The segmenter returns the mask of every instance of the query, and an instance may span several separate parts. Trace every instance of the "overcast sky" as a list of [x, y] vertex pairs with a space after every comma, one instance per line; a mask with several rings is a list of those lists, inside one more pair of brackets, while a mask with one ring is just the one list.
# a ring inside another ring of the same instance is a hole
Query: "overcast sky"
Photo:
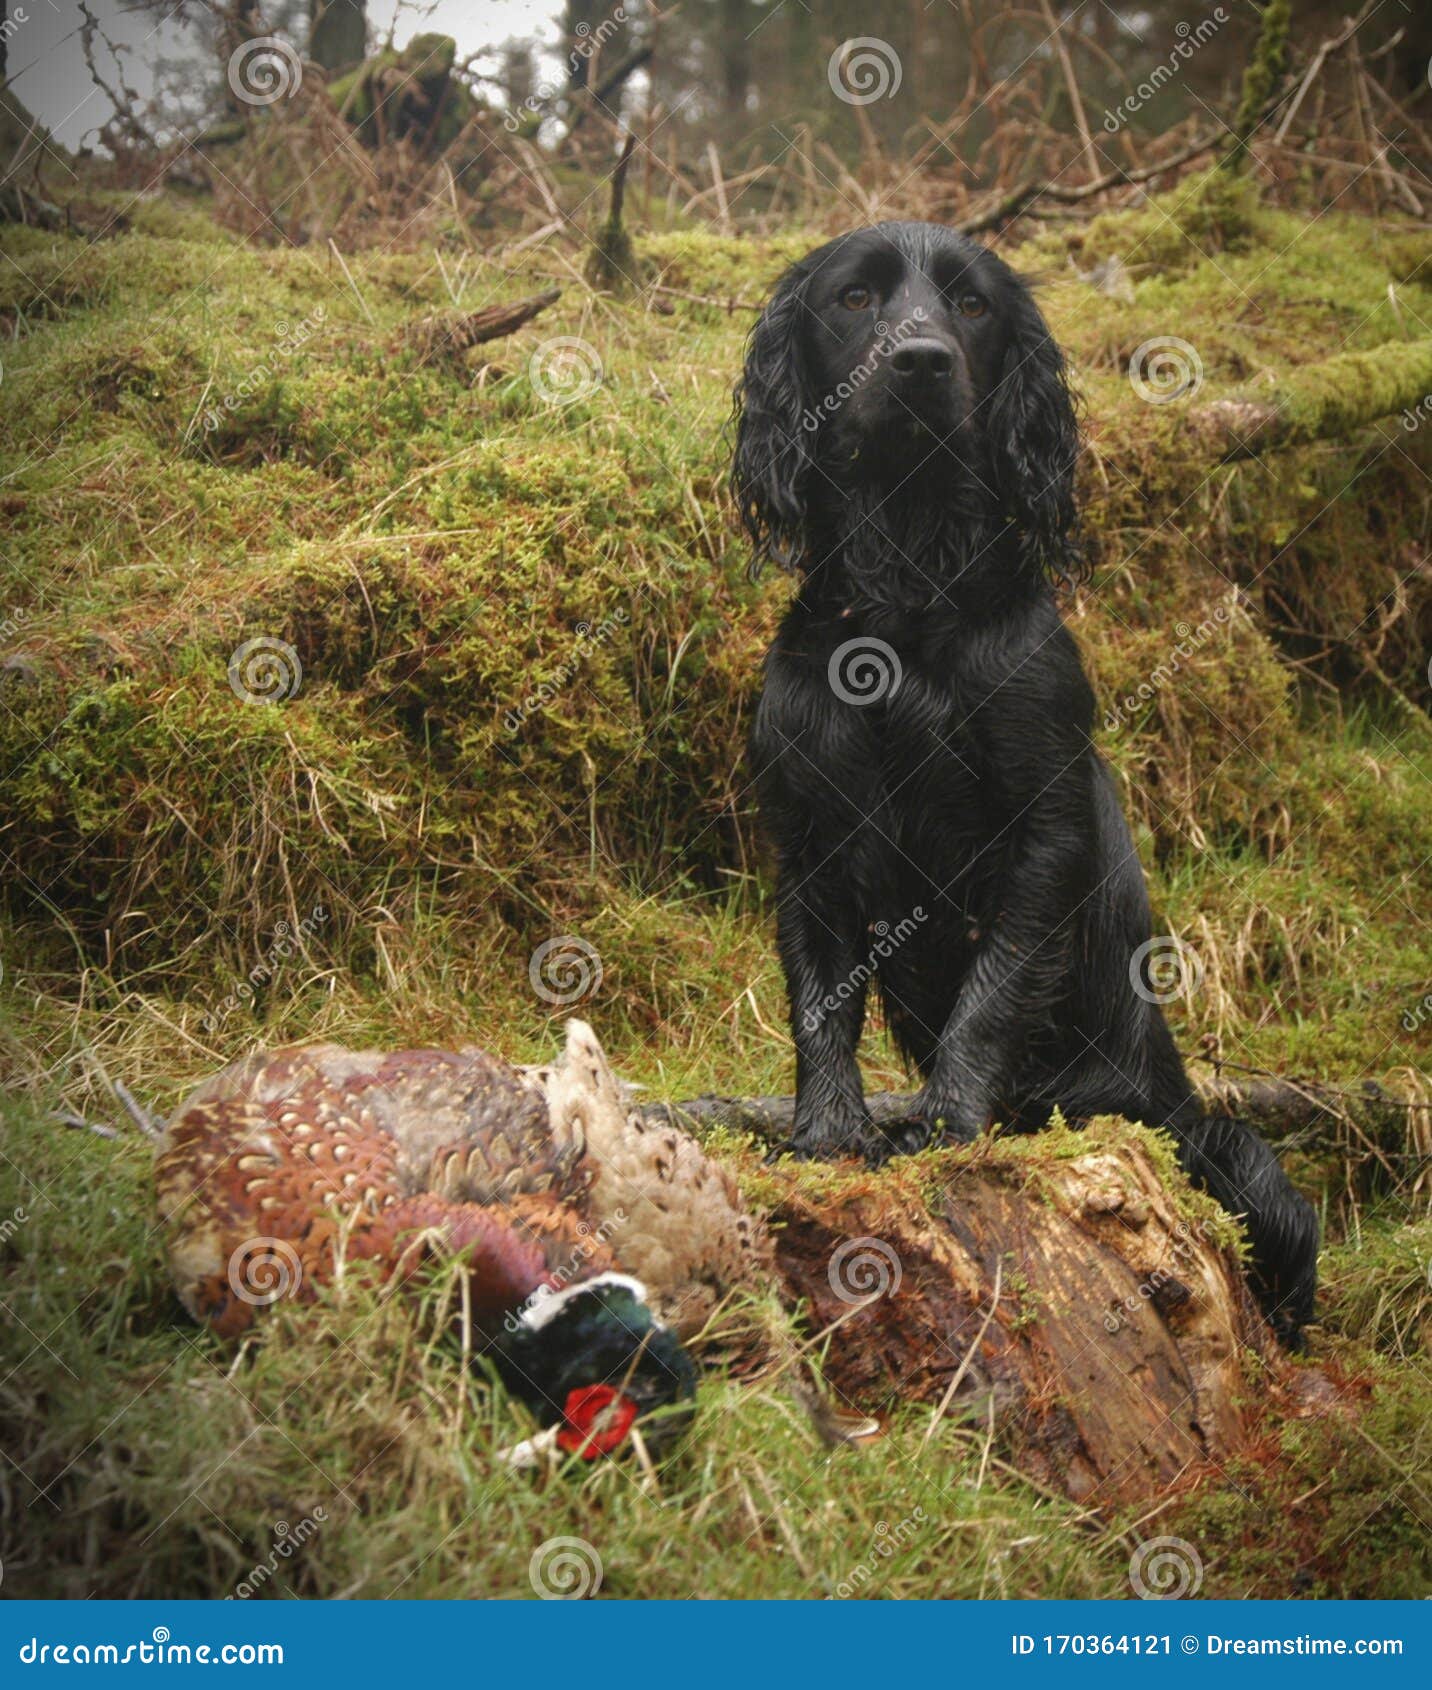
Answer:
[[[71, 149], [81, 144], [108, 115], [108, 102], [89, 80], [79, 39], [80, 11], [74, 0], [9, 0], [8, 76], [19, 99]], [[403, 5], [396, 32], [400, 42], [426, 28], [454, 36], [462, 54], [513, 36], [533, 36], [555, 44], [558, 0], [436, 0], [431, 5]], [[130, 52], [124, 59], [125, 81], [144, 97], [153, 90], [150, 69], [156, 57], [180, 58], [187, 33], [173, 24], [156, 23], [154, 11], [137, 9], [132, 0], [89, 0], [105, 34]], [[369, 0], [370, 27], [380, 35], [387, 33], [399, 9], [397, 0]], [[113, 65], [100, 65], [108, 80]]]

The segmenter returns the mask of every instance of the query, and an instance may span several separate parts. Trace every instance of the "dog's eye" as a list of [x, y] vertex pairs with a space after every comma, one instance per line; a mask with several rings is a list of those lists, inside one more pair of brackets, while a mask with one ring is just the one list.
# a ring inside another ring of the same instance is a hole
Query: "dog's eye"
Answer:
[[855, 284], [843, 288], [837, 297], [840, 304], [850, 310], [864, 310], [870, 306], [872, 299], [870, 288]]
[[979, 296], [973, 293], [961, 295], [957, 302], [957, 308], [962, 315], [973, 317], [983, 316], [987, 310], [986, 302]]

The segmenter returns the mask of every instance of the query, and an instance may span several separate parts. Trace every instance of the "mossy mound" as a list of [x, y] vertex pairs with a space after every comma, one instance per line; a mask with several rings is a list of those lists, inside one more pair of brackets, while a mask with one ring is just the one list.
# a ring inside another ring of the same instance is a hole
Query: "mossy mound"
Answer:
[[[533, 947], [566, 934], [600, 960], [581, 1004], [626, 1077], [659, 1098], [789, 1091], [791, 1058], [743, 757], [746, 717], [786, 582], [750, 582], [720, 494], [731, 389], [755, 302], [817, 232], [754, 240], [681, 231], [636, 237], [656, 297], [599, 300], [531, 250], [516, 274], [462, 242], [447, 250], [348, 256], [238, 246], [190, 201], [161, 196], [134, 206], [129, 234], [97, 242], [6, 230], [0, 669], [0, 1070], [4, 1077], [0, 1258], [16, 1287], [0, 1436], [28, 1477], [0, 1518], [7, 1588], [23, 1594], [222, 1594], [273, 1557], [272, 1521], [329, 1518], [278, 1587], [309, 1595], [525, 1594], [523, 1546], [567, 1530], [600, 1545], [610, 1594], [1126, 1596], [1135, 1508], [1103, 1529], [1021, 1473], [985, 1425], [901, 1409], [875, 1446], [827, 1451], [777, 1386], [710, 1380], [687, 1459], [661, 1477], [662, 1506], [605, 1466], [569, 1486], [515, 1486], [490, 1455], [528, 1428], [423, 1325], [354, 1288], [309, 1322], [274, 1320], [243, 1364], [180, 1326], [149, 1229], [148, 1148], [57, 1125], [54, 1108], [115, 1124], [108, 1072], [157, 1109], [254, 1043], [483, 1044], [515, 1060], [543, 1060], [571, 1002], [538, 990]], [[1187, 405], [1284, 385], [1309, 366], [1418, 339], [1432, 305], [1427, 231], [1271, 212], [1226, 172], [1127, 213], [1045, 230], [1012, 260], [1043, 277], [1043, 302], [1087, 400], [1085, 499], [1094, 584], [1069, 606], [1161, 919], [1193, 952], [1195, 988], [1168, 1007], [1181, 1045], [1241, 1064], [1427, 1094], [1432, 1044], [1425, 885], [1428, 409], [1258, 461], [1220, 463], [1199, 446]], [[1349, 1159], [1313, 1142], [1283, 1152], [1326, 1220], [1324, 1323], [1314, 1350], [1354, 1417], [1280, 1384], [1257, 1437], [1215, 1481], [1171, 1496], [1156, 1525], [1197, 1547], [1207, 1595], [1418, 1595], [1427, 1588], [1428, 1403], [1424, 1108]], [[556, 281], [562, 300], [477, 359], [421, 360], [403, 332], [417, 320], [536, 293]], [[1015, 1183], [1063, 1166], [1089, 1142], [1063, 1133], [981, 1149]], [[1149, 400], [1140, 348], [1173, 335], [1196, 355], [1186, 393]], [[789, 1176], [821, 1205], [856, 1195], [863, 1171], [812, 1167]], [[904, 1083], [874, 1016], [861, 1056], [871, 1090]], [[925, 1156], [887, 1177], [925, 1203], [946, 1165]], [[750, 1146], [726, 1149], [767, 1207], [777, 1184]], [[1084, 279], [1117, 256], [1133, 281], [1132, 305]]]
[[[720, 496], [730, 391], [750, 316], [677, 299], [670, 316], [568, 294], [536, 323], [490, 348], [495, 375], [393, 349], [413, 317], [451, 303], [453, 269], [419, 253], [355, 260], [349, 271], [312, 252], [262, 252], [137, 233], [93, 246], [16, 230], [0, 302], [18, 337], [5, 363], [9, 602], [24, 610], [23, 668], [10, 672], [0, 733], [0, 796], [18, 914], [61, 905], [83, 943], [125, 969], [253, 942], [275, 916], [328, 907], [331, 955], [367, 966], [363, 910], [435, 899], [444, 911], [526, 924], [522, 909], [600, 907], [612, 884], [718, 889], [756, 859], [742, 760], [744, 721], [784, 584], [750, 584]], [[1095, 585], [1070, 611], [1106, 710], [1106, 744], [1154, 856], [1176, 875], [1191, 851], [1292, 866], [1339, 729], [1308, 725], [1290, 658], [1314, 644], [1333, 683], [1369, 679], [1358, 632], [1378, 618], [1378, 676], [1415, 694], [1428, 583], [1400, 565], [1420, 543], [1427, 430], [1377, 431], [1253, 464], [1211, 466], [1190, 451], [1180, 403], [1146, 403], [1127, 367], [1138, 345], [1174, 324], [1199, 359], [1204, 397], [1408, 332], [1388, 281], [1426, 307], [1416, 235], [1400, 232], [1382, 251], [1359, 223], [1329, 215], [1312, 224], [1259, 207], [1246, 184], [1216, 173], [1145, 209], [1041, 238], [1013, 261], [1044, 273], [1043, 302], [1085, 394], [1091, 435], [1084, 482]], [[647, 237], [642, 259], [666, 285], [712, 300], [756, 299], [811, 236], [756, 240], [684, 232]], [[1342, 819], [1395, 800], [1382, 771], [1353, 763], [1319, 825], [1340, 827], [1350, 853], [1335, 872], [1375, 881], [1395, 849]], [[298, 689], [269, 704], [236, 693], [226, 679], [233, 653], [256, 639], [291, 647]], [[1099, 256], [1119, 256], [1137, 280], [1131, 308], [1075, 274]], [[477, 262], [468, 283], [513, 298], [531, 281]], [[1271, 935], [1232, 992], [1268, 982]], [[566, 387], [550, 375], [553, 343], [567, 347]]]

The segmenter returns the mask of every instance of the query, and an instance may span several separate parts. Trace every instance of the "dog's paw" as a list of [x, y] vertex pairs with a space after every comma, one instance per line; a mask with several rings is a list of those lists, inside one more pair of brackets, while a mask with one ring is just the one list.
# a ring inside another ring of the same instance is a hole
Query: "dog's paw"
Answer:
[[766, 1157], [767, 1163], [779, 1160], [788, 1155], [799, 1161], [828, 1161], [846, 1159], [869, 1160], [873, 1149], [878, 1145], [880, 1134], [867, 1119], [853, 1124], [841, 1125], [823, 1122], [804, 1129], [797, 1129], [789, 1139], [776, 1146]]
[[872, 1166], [880, 1166], [895, 1156], [916, 1154], [931, 1142], [934, 1130], [931, 1122], [921, 1114], [912, 1114], [879, 1124], [866, 1158]]

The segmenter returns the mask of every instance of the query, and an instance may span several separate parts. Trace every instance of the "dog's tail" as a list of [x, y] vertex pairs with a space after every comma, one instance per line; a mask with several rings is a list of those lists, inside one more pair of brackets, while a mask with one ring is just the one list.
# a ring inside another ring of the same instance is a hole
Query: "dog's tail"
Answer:
[[1251, 1242], [1249, 1276], [1263, 1309], [1279, 1340], [1290, 1349], [1302, 1348], [1302, 1330], [1314, 1317], [1320, 1227], [1315, 1210], [1293, 1187], [1272, 1149], [1246, 1120], [1210, 1114], [1177, 1129], [1180, 1161], [1191, 1180], [1233, 1215], [1243, 1217]]

